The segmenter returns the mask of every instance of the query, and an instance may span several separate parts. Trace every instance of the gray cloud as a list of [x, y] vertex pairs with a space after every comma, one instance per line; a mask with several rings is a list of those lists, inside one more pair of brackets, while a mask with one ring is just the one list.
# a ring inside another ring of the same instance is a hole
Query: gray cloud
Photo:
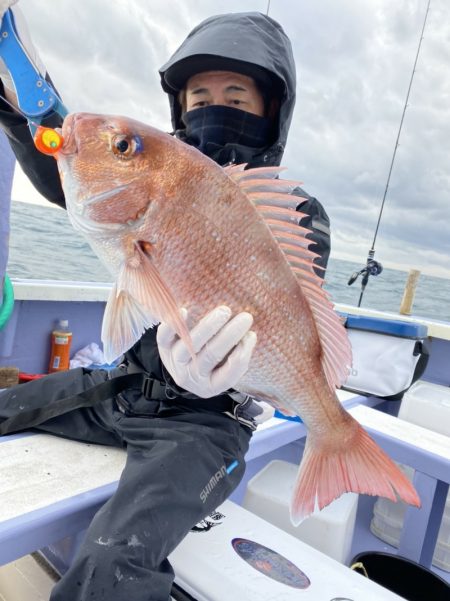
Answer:
[[[309, 193], [320, 198], [332, 219], [333, 255], [364, 263], [372, 241], [428, 0], [364, 0], [318, 0], [314, 1], [272, 0], [270, 14], [283, 25], [292, 41], [298, 69], [298, 100], [284, 162], [288, 169], [287, 176], [301, 180]], [[267, 9], [267, 0], [247, 1], [244, 6], [240, 0], [183, 2], [179, 0], [77, 0], [20, 0], [34, 39], [62, 96], [71, 110], [125, 114], [169, 131], [170, 123], [167, 101], [160, 88], [157, 70], [199, 21], [215, 13]], [[450, 277], [449, 261], [450, 245], [445, 226], [450, 220], [450, 182], [447, 153], [450, 136], [450, 31], [448, 27], [450, 9], [447, 0], [433, 0], [382, 220], [377, 240], [377, 258], [388, 266], [419, 269]]]

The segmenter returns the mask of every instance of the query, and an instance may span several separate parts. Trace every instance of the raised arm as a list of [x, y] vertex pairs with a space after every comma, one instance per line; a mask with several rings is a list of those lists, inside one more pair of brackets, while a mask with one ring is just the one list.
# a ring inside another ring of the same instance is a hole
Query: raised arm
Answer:
[[[0, 55], [0, 126], [5, 132], [13, 151], [23, 170], [39, 193], [40, 193], [51, 202], [65, 208], [65, 202], [56, 163], [52, 157], [44, 155], [36, 149], [27, 121], [18, 111], [18, 102], [13, 79]], [[41, 74], [51, 83], [50, 79], [44, 67], [32, 42], [23, 16], [15, 4], [18, 0], [0, 0], [0, 24], [5, 12], [10, 8], [13, 14], [15, 27], [23, 47], [26, 51], [28, 56]], [[42, 126], [57, 127], [61, 125], [63, 119], [57, 114], [53, 113], [42, 120]]]

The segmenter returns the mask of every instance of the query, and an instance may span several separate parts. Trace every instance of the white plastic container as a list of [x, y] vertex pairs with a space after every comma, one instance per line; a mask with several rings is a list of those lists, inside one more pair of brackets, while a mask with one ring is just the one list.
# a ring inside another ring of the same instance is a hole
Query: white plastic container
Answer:
[[[406, 506], [404, 503], [393, 503], [385, 499], [380, 498], [375, 502], [373, 518], [370, 525], [370, 529], [373, 534], [382, 540], [395, 547], [398, 547], [401, 534]], [[450, 512], [448, 509], [448, 498], [447, 500], [447, 507], [444, 513], [432, 561], [433, 565], [446, 571], [450, 571]]]
[[[441, 541], [436, 547], [433, 557], [433, 565], [445, 571], [450, 571], [450, 544], [445, 544], [447, 543]], [[448, 523], [446, 528], [450, 528], [450, 523]]]
[[289, 507], [291, 496], [298, 470], [298, 466], [284, 461], [274, 460], [265, 467], [248, 482], [246, 494], [243, 503], [243, 507], [281, 529], [336, 560], [342, 563], [347, 563], [349, 559], [356, 515], [358, 495], [351, 493], [345, 494], [322, 510], [305, 519], [299, 526], [295, 526], [290, 522]]
[[[450, 388], [419, 380], [403, 396], [398, 418], [450, 437]], [[394, 503], [384, 498], [378, 498], [374, 507], [374, 513], [370, 528], [377, 537], [398, 548], [406, 506], [403, 502]], [[445, 509], [432, 562], [435, 566], [450, 572], [450, 492], [447, 497]], [[414, 470], [406, 466], [400, 466], [412, 481], [414, 474]]]
[[443, 386], [420, 380], [418, 380], [405, 394], [402, 400], [398, 417], [404, 420], [450, 437], [450, 387]]
[[[199, 532], [190, 532], [171, 554], [169, 558], [175, 572], [175, 581], [198, 601], [345, 601], [401, 601], [401, 597], [344, 566], [234, 503], [227, 501], [217, 509], [214, 515], [205, 519], [211, 526]], [[247, 552], [245, 556], [237, 551], [237, 545], [247, 546]]]

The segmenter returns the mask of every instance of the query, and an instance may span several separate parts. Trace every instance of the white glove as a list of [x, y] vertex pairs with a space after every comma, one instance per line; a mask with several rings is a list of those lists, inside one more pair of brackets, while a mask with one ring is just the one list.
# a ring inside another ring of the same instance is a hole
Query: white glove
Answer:
[[[36, 49], [31, 39], [25, 19], [19, 8], [17, 7], [11, 9], [13, 13], [15, 28], [22, 45], [28, 56], [39, 72], [44, 78], [46, 73], [46, 69], [40, 58]], [[4, 86], [6, 95], [8, 100], [17, 106], [17, 100], [15, 92], [15, 88], [10, 74], [1, 58], [0, 59], [0, 79]], [[0, 25], [4, 14], [9, 8], [16, 4], [18, 0], [0, 0]]]
[[[208, 398], [219, 394], [235, 386], [247, 370], [257, 338], [255, 332], [250, 330], [254, 319], [250, 313], [242, 312], [231, 318], [231, 310], [224, 306], [219, 306], [200, 320], [190, 333], [196, 357], [195, 365], [186, 344], [174, 333], [172, 328], [165, 323], [160, 324], [157, 333], [157, 342], [161, 360], [177, 385], [186, 390], [202, 398]], [[186, 320], [187, 310], [181, 309], [182, 316]]]

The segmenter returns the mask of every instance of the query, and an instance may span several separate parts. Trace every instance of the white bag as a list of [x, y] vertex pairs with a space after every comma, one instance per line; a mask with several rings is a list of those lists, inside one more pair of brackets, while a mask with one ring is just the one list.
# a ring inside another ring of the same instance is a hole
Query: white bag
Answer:
[[[382, 397], [388, 397], [402, 395], [423, 372], [426, 366], [428, 356], [428, 352], [423, 342], [423, 338], [426, 333], [426, 328], [420, 325], [412, 324], [411, 338], [351, 327], [354, 316], [348, 317], [347, 330], [352, 347], [353, 361], [349, 376], [344, 384], [343, 388], [356, 392]], [[375, 318], [364, 318], [367, 328]], [[388, 321], [376, 319], [376, 330], [380, 327], [379, 321]], [[392, 321], [387, 328], [392, 330]], [[404, 326], [406, 322], [400, 322]]]

